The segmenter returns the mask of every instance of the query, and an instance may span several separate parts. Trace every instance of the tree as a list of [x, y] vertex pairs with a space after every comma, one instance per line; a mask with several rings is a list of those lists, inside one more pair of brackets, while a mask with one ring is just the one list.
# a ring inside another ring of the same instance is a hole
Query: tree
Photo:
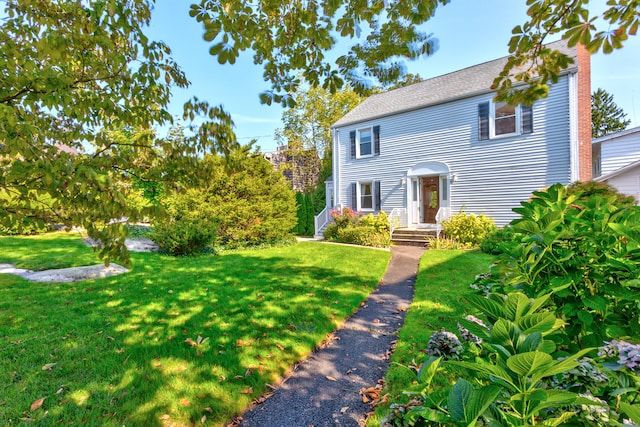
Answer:
[[[233, 63], [242, 51], [252, 50], [255, 64], [264, 64], [264, 77], [273, 87], [260, 95], [264, 103], [277, 102], [287, 106], [295, 104], [293, 94], [301, 83], [300, 76], [313, 87], [320, 86], [334, 93], [347, 82], [358, 92], [362, 93], [378, 83], [385, 85], [396, 81], [404, 72], [403, 60], [411, 60], [432, 54], [438, 46], [433, 37], [419, 28], [434, 15], [436, 7], [447, 4], [449, 0], [401, 0], [367, 2], [350, 0], [270, 1], [240, 0], [232, 2], [224, 0], [200, 0], [199, 4], [192, 4], [190, 15], [203, 24], [204, 38], [212, 43], [210, 51], [222, 63]], [[628, 36], [635, 35], [640, 24], [640, 0], [610, 0], [601, 16], [591, 12], [588, 0], [527, 0], [529, 21], [515, 27], [509, 45], [510, 57], [504, 69], [494, 82], [500, 100], [528, 104], [548, 94], [548, 84], [556, 81], [560, 72], [569, 66], [572, 60], [567, 56], [544, 46], [549, 37], [559, 35], [571, 46], [581, 43], [592, 53], [600, 51], [607, 53], [622, 47]], [[368, 34], [361, 42], [353, 44], [334, 61], [325, 54], [336, 47], [339, 38], [357, 39], [363, 32]], [[607, 30], [598, 30], [595, 24], [604, 26]]]
[[348, 88], [332, 93], [328, 90], [321, 87], [312, 87], [299, 91], [296, 95], [296, 106], [288, 109], [281, 115], [284, 127], [276, 131], [276, 140], [283, 144], [290, 146], [297, 146], [307, 149], [314, 149], [325, 159], [330, 153], [332, 145], [331, 125], [360, 103], [362, 99], [353, 89]]
[[591, 99], [592, 115], [592, 134], [593, 138], [598, 138], [602, 136], [623, 130], [632, 122], [626, 119], [626, 114], [622, 109], [617, 106], [613, 100], [613, 96], [599, 87], [592, 95]]
[[84, 227], [90, 236], [102, 242], [101, 256], [128, 261], [124, 247], [125, 228], [112, 220], [126, 217], [134, 221], [149, 213], [129, 204], [119, 190], [118, 180], [122, 177], [154, 177], [169, 185], [178, 172], [185, 171], [191, 176], [200, 170], [191, 167], [203, 153], [227, 152], [235, 143], [231, 119], [222, 108], [194, 99], [185, 105], [184, 118], [189, 120], [185, 138], [158, 139], [150, 129], [174, 121], [167, 110], [172, 86], [188, 87], [188, 80], [170, 55], [170, 49], [164, 43], [148, 40], [143, 31], [151, 16], [151, 0], [28, 1], [6, 0], [4, 4], [5, 17], [0, 22], [0, 194], [0, 224], [10, 228], [30, 223], [41, 224], [47, 220]]
[[321, 187], [324, 195], [324, 180], [331, 175], [332, 161], [332, 140], [331, 125], [360, 103], [362, 98], [351, 89], [347, 88], [333, 93], [321, 87], [311, 87], [300, 91], [297, 95], [297, 101], [295, 107], [287, 109], [282, 115], [284, 127], [276, 130], [276, 139], [280, 144], [288, 146], [284, 153], [288, 159], [285, 163], [284, 168], [294, 174], [305, 177], [304, 181], [307, 185], [296, 190], [304, 192], [317, 192], [316, 188]]

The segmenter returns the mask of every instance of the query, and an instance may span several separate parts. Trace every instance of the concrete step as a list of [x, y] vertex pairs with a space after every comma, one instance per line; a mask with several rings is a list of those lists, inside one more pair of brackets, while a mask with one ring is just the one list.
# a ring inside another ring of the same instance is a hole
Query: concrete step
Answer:
[[427, 243], [427, 237], [436, 237], [436, 229], [395, 229], [391, 237], [391, 242], [396, 245], [409, 246], [425, 246]]

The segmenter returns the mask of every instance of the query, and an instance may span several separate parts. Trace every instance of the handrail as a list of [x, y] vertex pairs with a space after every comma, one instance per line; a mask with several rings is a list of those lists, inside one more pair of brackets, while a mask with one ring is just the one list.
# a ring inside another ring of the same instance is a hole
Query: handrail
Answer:
[[391, 234], [395, 229], [403, 227], [407, 227], [407, 208], [393, 208], [389, 215], [389, 219]]
[[451, 215], [451, 208], [449, 207], [440, 207], [436, 215], [436, 235], [438, 239], [441, 232], [443, 228], [441, 224], [443, 221], [449, 219]]
[[314, 236], [320, 236], [324, 228], [332, 221], [331, 212], [335, 210], [342, 210], [342, 204], [338, 204], [332, 208], [326, 207], [321, 211], [318, 215], [314, 216]]
[[314, 217], [314, 235], [319, 235], [319, 234], [322, 229], [328, 222], [328, 215], [330, 211], [326, 206], [318, 215]]

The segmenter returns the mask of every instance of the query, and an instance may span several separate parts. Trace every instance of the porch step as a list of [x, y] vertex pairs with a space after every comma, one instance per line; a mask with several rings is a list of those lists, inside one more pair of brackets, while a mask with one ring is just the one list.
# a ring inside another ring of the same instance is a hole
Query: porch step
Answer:
[[426, 241], [427, 237], [436, 237], [436, 229], [416, 229], [400, 228], [394, 230], [391, 237], [392, 244], [404, 246], [426, 246], [427, 242]]

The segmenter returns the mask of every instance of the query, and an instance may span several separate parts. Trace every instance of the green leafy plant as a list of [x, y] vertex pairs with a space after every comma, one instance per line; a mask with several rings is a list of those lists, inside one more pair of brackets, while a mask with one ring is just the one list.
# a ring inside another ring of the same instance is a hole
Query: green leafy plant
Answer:
[[496, 228], [492, 219], [484, 215], [477, 215], [473, 214], [467, 215], [463, 210], [460, 213], [442, 222], [444, 232], [446, 236], [453, 239], [462, 244], [472, 246], [479, 244], [486, 236]]
[[640, 231], [637, 226], [640, 221], [640, 207], [619, 203], [616, 194], [604, 194], [599, 191], [586, 195], [582, 191], [569, 192], [566, 187], [557, 184], [544, 191], [536, 192], [530, 201], [521, 203], [522, 207], [514, 210], [522, 216], [511, 223], [519, 243], [510, 247], [501, 263], [507, 274], [503, 276], [506, 285], [512, 289], [519, 289], [531, 297], [549, 294], [557, 314], [567, 321], [568, 336], [576, 337], [575, 343], [578, 347], [598, 346], [605, 340], [634, 335], [640, 322], [638, 309], [640, 281], [637, 277], [640, 266]]
[[390, 244], [390, 225], [387, 214], [381, 211], [377, 216], [370, 214], [363, 216], [349, 208], [344, 208], [340, 211], [332, 211], [331, 215], [333, 222], [326, 227], [324, 233], [324, 238], [330, 241], [354, 244], [373, 247], [388, 247]]
[[150, 236], [159, 245], [161, 249], [173, 255], [179, 256], [186, 255], [195, 255], [204, 251], [206, 247], [212, 244], [216, 237], [218, 225], [214, 218], [211, 205], [207, 203], [206, 196], [201, 190], [190, 189], [182, 193], [175, 193], [165, 199], [168, 215], [156, 221], [154, 230]]
[[290, 239], [292, 230], [296, 224], [296, 203], [295, 194], [283, 176], [267, 161], [260, 155], [251, 154], [241, 158], [237, 167], [225, 168], [225, 159], [217, 156], [209, 156], [206, 161], [212, 171], [208, 185], [205, 189], [206, 201], [210, 206], [210, 214], [218, 224], [218, 243], [222, 245], [237, 246], [259, 245], [264, 243]]
[[[562, 333], [563, 322], [552, 313], [542, 308], [548, 300], [548, 296], [532, 299], [528, 298], [523, 294], [514, 292], [505, 298], [491, 293], [488, 299], [477, 295], [469, 297], [469, 302], [484, 314], [485, 320], [482, 324], [475, 319], [461, 319], [461, 325], [468, 331], [482, 340], [483, 353], [479, 357], [468, 360], [450, 360], [446, 362], [434, 357], [427, 360], [417, 372], [417, 379], [423, 388], [417, 392], [408, 392], [413, 398], [408, 404], [391, 406], [389, 416], [384, 420], [383, 425], [399, 426], [410, 425], [441, 425], [474, 426], [482, 419], [482, 425], [511, 426], [536, 425], [562, 425], [575, 414], [571, 411], [564, 411], [556, 417], [547, 416], [548, 408], [569, 408], [573, 405], [586, 405], [599, 406], [600, 402], [567, 390], [558, 390], [550, 386], [551, 379], [578, 366], [577, 360], [592, 349], [585, 349], [560, 359], [554, 357], [556, 336]], [[473, 382], [462, 377], [449, 387], [433, 388], [432, 381], [441, 364], [449, 369], [461, 369], [472, 374], [466, 378], [474, 378]]]
[[480, 243], [479, 247], [482, 252], [494, 255], [499, 255], [506, 252], [511, 245], [514, 244], [515, 234], [512, 227], [508, 225], [501, 228], [497, 228], [487, 234], [487, 235]]

